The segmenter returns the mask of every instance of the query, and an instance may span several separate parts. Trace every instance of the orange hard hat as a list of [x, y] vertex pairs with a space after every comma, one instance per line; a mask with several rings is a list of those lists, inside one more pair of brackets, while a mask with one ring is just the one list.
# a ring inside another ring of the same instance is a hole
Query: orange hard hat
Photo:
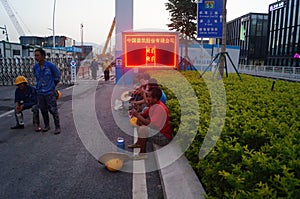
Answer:
[[122, 168], [123, 164], [123, 161], [121, 159], [115, 158], [113, 159], [111, 159], [106, 162], [105, 165], [108, 170], [114, 172], [118, 171]]
[[18, 85], [22, 83], [28, 83], [27, 79], [23, 76], [18, 76], [15, 81], [15, 84]]
[[62, 95], [60, 91], [59, 90], [55, 90], [56, 98], [58, 101], [60, 99]]
[[132, 119], [131, 117], [129, 121], [131, 125], [135, 127], [136, 125], [137, 127], [137, 123], [138, 119], [137, 117], [132, 117]]
[[118, 152], [110, 152], [103, 154], [98, 160], [98, 162], [104, 165], [107, 169], [108, 170], [114, 172], [118, 171], [122, 169], [124, 163], [131, 159], [127, 154]]

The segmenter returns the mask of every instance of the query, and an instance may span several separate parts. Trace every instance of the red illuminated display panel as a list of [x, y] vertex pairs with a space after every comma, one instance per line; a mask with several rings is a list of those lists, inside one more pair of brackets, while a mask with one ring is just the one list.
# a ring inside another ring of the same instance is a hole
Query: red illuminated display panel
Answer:
[[140, 32], [127, 32], [123, 34], [123, 51], [125, 55], [124, 58], [124, 63], [125, 67], [164, 67], [175, 68], [177, 65], [178, 40], [178, 35], [175, 33], [152, 33], [146, 32], [148, 33]]

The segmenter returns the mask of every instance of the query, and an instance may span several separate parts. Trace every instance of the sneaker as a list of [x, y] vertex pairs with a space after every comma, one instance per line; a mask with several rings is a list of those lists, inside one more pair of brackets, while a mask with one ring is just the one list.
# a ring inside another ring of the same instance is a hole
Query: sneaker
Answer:
[[62, 133], [61, 132], [60, 128], [56, 128], [54, 132], [55, 135]]
[[135, 144], [128, 145], [128, 148], [141, 148], [141, 146], [135, 143]]
[[47, 126], [41, 130], [44, 132], [46, 132], [50, 130], [50, 128], [51, 127]]
[[12, 129], [24, 129], [24, 125], [17, 125], [12, 127], [10, 128]]
[[38, 125], [35, 129], [36, 132], [38, 132], [42, 131], [42, 128], [39, 126]]
[[138, 153], [140, 154], [133, 156], [133, 159], [136, 160], [144, 160], [148, 158], [146, 154], [142, 153]]

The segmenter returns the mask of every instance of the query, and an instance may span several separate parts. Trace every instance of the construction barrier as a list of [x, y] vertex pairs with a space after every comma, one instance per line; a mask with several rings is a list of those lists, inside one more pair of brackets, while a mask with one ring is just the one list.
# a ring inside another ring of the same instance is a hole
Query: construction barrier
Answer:
[[[35, 85], [35, 80], [36, 82], [33, 72], [33, 67], [36, 62], [35, 62], [34, 58], [30, 57], [24, 57], [22, 58], [0, 58], [0, 85], [4, 86], [5, 85], [14, 85], [15, 78], [20, 75], [22, 75], [26, 77], [28, 81], [31, 85]], [[71, 58], [51, 58], [46, 60], [49, 61], [55, 64], [59, 69], [61, 73], [61, 84], [68, 85], [73, 84], [71, 81], [71, 68], [70, 66]], [[81, 75], [85, 75], [88, 74], [88, 69], [80, 69], [80, 66], [77, 66], [77, 72], [82, 70]]]

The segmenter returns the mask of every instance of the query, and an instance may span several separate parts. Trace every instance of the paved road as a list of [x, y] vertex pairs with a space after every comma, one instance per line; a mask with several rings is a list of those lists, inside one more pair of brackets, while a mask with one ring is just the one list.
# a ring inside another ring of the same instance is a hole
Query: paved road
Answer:
[[[28, 110], [25, 115], [25, 130], [10, 130], [9, 127], [15, 125], [14, 117], [12, 112], [8, 112], [13, 106], [13, 91], [14, 87], [0, 87], [0, 166], [1, 170], [0, 175], [0, 198], [93, 198], [138, 198], [135, 192], [137, 185], [133, 183], [133, 174], [129, 172], [120, 172], [112, 173], [107, 171], [102, 165], [98, 163], [95, 157], [95, 153], [89, 151], [78, 131], [78, 127], [74, 121], [74, 115], [76, 107], [72, 106], [74, 99], [84, 99], [80, 102], [85, 104], [85, 99], [90, 96], [90, 90], [84, 91], [74, 94], [74, 87], [62, 88], [63, 97], [59, 102], [59, 109], [61, 121], [62, 133], [58, 135], [54, 135], [51, 131], [44, 133], [37, 133], [33, 131], [33, 127], [31, 123], [31, 114]], [[116, 124], [110, 99], [115, 85], [112, 81], [106, 82], [101, 80], [96, 84], [95, 97], [95, 105], [92, 107], [95, 111], [99, 123], [108, 139], [114, 144], [118, 136], [125, 137], [126, 145], [132, 142], [133, 138], [129, 135], [124, 135], [123, 130]], [[162, 189], [160, 183], [158, 172], [150, 172], [146, 174], [147, 190], [147, 198], [162, 198]], [[126, 114], [116, 114], [119, 122], [124, 123], [125, 128], [131, 128], [127, 122], [121, 118], [126, 118]], [[92, 132], [93, 123], [91, 123], [91, 128], [87, 128], [87, 132]], [[90, 84], [94, 85], [96, 83], [86, 80], [85, 84]], [[107, 143], [99, 143], [100, 148]], [[55, 129], [51, 120], [51, 129]], [[125, 166], [132, 167], [132, 162]], [[86, 121], [90, 121], [87, 116]]]

